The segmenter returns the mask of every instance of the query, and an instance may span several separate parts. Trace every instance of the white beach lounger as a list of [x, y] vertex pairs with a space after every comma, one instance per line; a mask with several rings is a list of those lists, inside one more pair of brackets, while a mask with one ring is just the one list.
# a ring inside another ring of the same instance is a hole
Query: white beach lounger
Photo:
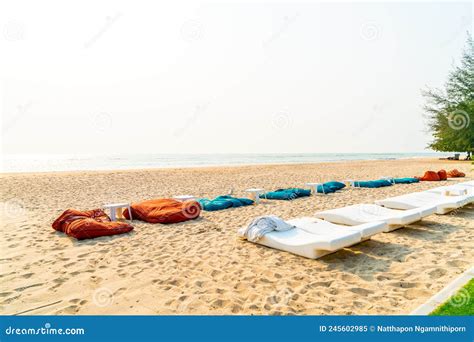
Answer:
[[449, 197], [447, 198], [452, 197], [465, 198], [466, 204], [474, 203], [474, 187], [468, 185], [456, 184], [455, 185], [445, 186], [434, 188], [426, 191], [439, 194]]
[[294, 219], [287, 221], [287, 222], [298, 227], [299, 228], [308, 232], [316, 234], [321, 233], [321, 231], [326, 231], [330, 232], [334, 230], [339, 231], [351, 231], [360, 232], [362, 240], [366, 240], [370, 239], [374, 235], [382, 232], [387, 228], [387, 223], [382, 221], [376, 222], [371, 222], [363, 224], [352, 226], [342, 225], [338, 225], [327, 221], [312, 217], [304, 217], [300, 218]]
[[465, 185], [469, 186], [474, 187], [474, 181], [466, 181], [468, 182], [456, 183], [459, 185]]
[[417, 192], [413, 193], [389, 198], [374, 202], [377, 204], [388, 208], [406, 210], [425, 207], [426, 206], [435, 206], [437, 214], [445, 214], [466, 204], [466, 196], [446, 196], [432, 192], [426, 191], [424, 192]]
[[437, 207], [433, 206], [425, 206], [414, 209], [406, 210], [397, 210], [385, 208], [381, 206], [373, 204], [359, 204], [320, 212], [315, 214], [316, 217], [335, 223], [348, 225], [352, 226], [371, 222], [382, 221], [386, 222], [387, 225], [383, 232], [389, 232], [415, 222], [420, 220], [424, 217], [434, 213]]
[[265, 234], [257, 243], [269, 247], [281, 250], [312, 259], [315, 259], [360, 242], [386, 227], [384, 222], [374, 222], [369, 224], [361, 225], [360, 230], [355, 227], [345, 227], [318, 220], [313, 218], [303, 218], [301, 219], [289, 220], [288, 223], [296, 226], [296, 228], [285, 231], [276, 231]]

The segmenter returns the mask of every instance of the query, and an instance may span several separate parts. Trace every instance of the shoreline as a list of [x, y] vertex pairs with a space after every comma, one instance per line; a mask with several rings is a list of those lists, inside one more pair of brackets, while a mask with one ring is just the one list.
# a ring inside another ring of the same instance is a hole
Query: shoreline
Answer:
[[163, 171], [167, 170], [171, 171], [182, 170], [201, 170], [221, 168], [242, 168], [267, 166], [271, 167], [278, 166], [308, 166], [326, 164], [354, 163], [363, 162], [370, 162], [403, 161], [408, 160], [419, 161], [427, 161], [443, 163], [473, 163], [473, 161], [455, 160], [449, 160], [430, 157], [403, 157], [399, 158], [375, 159], [362, 159], [340, 160], [329, 161], [307, 162], [293, 162], [275, 163], [221, 164], [197, 165], [148, 167], [144, 168], [103, 169], [73, 170], [49, 171], [36, 171], [0, 172], [0, 177], [5, 176], [44, 174], [67, 174], [90, 173], [105, 173], [128, 172], [144, 172]]

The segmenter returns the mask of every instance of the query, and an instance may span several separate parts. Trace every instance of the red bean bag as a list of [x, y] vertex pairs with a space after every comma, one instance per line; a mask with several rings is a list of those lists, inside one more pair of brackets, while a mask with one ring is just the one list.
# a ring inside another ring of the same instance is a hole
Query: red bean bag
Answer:
[[447, 174], [447, 176], [450, 178], [452, 178], [465, 177], [465, 173], [461, 172], [456, 169], [454, 169], [450, 171]]
[[442, 180], [447, 180], [447, 172], [443, 169], [438, 171], [438, 175], [441, 181]]
[[433, 171], [426, 171], [424, 175], [425, 176], [419, 177], [415, 177], [417, 178], [421, 181], [439, 181], [440, 179], [440, 178], [437, 172]]
[[[164, 224], [181, 222], [197, 218], [200, 214], [201, 208], [198, 202], [194, 201], [186, 201], [184, 202], [172, 199], [154, 199], [132, 204], [131, 207], [132, 215], [133, 219], [139, 219], [151, 223], [164, 223]], [[129, 218], [128, 208], [124, 212], [124, 217]]]
[[52, 224], [53, 229], [66, 233], [66, 234], [79, 240], [119, 234], [126, 233], [134, 229], [132, 226], [123, 222], [112, 222], [106, 213], [101, 209], [97, 209], [86, 211], [81, 211], [73, 209], [68, 209], [59, 216]]

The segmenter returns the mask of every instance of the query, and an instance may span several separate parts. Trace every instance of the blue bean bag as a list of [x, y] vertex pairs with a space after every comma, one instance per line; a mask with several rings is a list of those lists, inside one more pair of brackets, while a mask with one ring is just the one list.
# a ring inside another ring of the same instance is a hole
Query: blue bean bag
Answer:
[[238, 207], [251, 205], [255, 202], [247, 198], [237, 198], [227, 195], [219, 196], [211, 200], [206, 198], [198, 199], [198, 201], [202, 208], [206, 211], [214, 211], [221, 210], [233, 207]]
[[394, 185], [389, 181], [387, 180], [374, 180], [372, 181], [355, 181], [354, 184], [355, 187], [373, 188], [377, 188]]
[[[330, 181], [317, 186], [317, 192], [319, 193], [323, 193], [327, 194], [329, 193], [333, 193], [345, 187], [345, 184], [335, 181]], [[324, 188], [324, 192], [323, 190]]]
[[408, 184], [415, 183], [419, 182], [419, 179], [415, 178], [408, 177], [406, 178], [397, 178], [393, 179], [393, 180], [395, 184]]
[[344, 183], [336, 181], [332, 181], [324, 183], [325, 186], [328, 186], [334, 188], [335, 190], [339, 190], [343, 189], [346, 185]]
[[311, 195], [311, 191], [309, 190], [297, 188], [291, 188], [287, 189], [279, 189], [275, 191], [260, 195], [260, 198], [264, 198], [278, 200], [292, 200], [301, 197], [306, 197]]

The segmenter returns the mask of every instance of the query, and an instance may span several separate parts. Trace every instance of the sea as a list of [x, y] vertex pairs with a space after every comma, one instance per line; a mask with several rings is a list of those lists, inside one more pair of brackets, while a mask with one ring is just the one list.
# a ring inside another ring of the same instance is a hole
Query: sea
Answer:
[[420, 152], [418, 153], [298, 153], [238, 154], [137, 154], [105, 155], [3, 155], [0, 161], [0, 172], [5, 173], [34, 172], [73, 171], [116, 170], [145, 169], [162, 168], [179, 168], [217, 166], [255, 165], [260, 164], [296, 164], [366, 160], [390, 160], [425, 157], [430, 158], [439, 158], [449, 156], [453, 153]]

